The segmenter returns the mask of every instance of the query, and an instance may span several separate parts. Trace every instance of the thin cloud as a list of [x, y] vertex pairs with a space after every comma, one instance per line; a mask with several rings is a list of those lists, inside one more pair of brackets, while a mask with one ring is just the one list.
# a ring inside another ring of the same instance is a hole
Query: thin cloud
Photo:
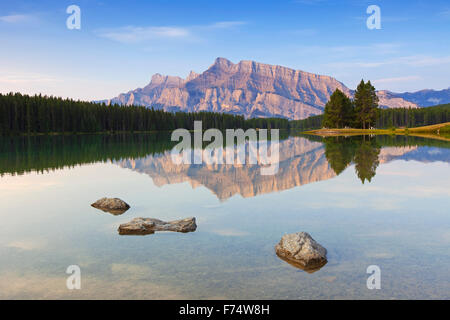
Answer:
[[328, 66], [334, 67], [345, 68], [349, 67], [372, 68], [376, 68], [384, 66], [395, 65], [403, 65], [411, 67], [428, 67], [433, 66], [450, 64], [450, 56], [437, 57], [429, 56], [406, 56], [380, 61], [370, 61], [372, 62], [355, 61], [337, 62], [328, 64]]
[[404, 46], [400, 43], [373, 43], [375, 44], [363, 45], [354, 45], [332, 46], [303, 46], [297, 47], [302, 53], [307, 54], [322, 54], [325, 52], [334, 52], [332, 53], [348, 57], [353, 56], [359, 56], [362, 54], [381, 55], [385, 55], [397, 53]]
[[438, 15], [441, 16], [445, 17], [446, 18], [450, 18], [450, 9], [448, 10], [446, 10], [441, 12], [440, 11]]
[[421, 80], [422, 78], [418, 76], [404, 76], [406, 77], [402, 77], [386, 78], [380, 79], [372, 81], [373, 83], [378, 85], [383, 84], [389, 84], [401, 82], [400, 83], [411, 81]]
[[103, 30], [98, 31], [98, 34], [102, 37], [112, 40], [124, 43], [132, 43], [155, 39], [177, 39], [189, 37], [191, 35], [189, 30], [183, 28], [173, 27], [140, 27], [128, 26], [124, 27], [115, 29]]
[[217, 22], [211, 25], [207, 26], [207, 28], [211, 28], [226, 29], [244, 25], [247, 24], [245, 21], [224, 21], [220, 22]]
[[174, 26], [149, 26], [147, 27], [131, 26], [109, 29], [102, 29], [95, 31], [99, 36], [104, 38], [123, 43], [135, 43], [144, 42], [152, 40], [195, 40], [200, 38], [199, 34], [205, 31], [211, 31], [221, 29], [231, 29], [246, 24], [244, 21], [221, 21], [209, 25], [201, 26], [180, 27]]
[[60, 81], [58, 79], [48, 75], [31, 73], [7, 73], [5, 74], [0, 74], [0, 83], [9, 84], [23, 84], [49, 82], [56, 82]]
[[10, 24], [19, 23], [28, 22], [34, 19], [33, 18], [31, 15], [21, 14], [16, 14], [12, 15], [0, 16], [0, 21], [6, 23], [12, 23]]

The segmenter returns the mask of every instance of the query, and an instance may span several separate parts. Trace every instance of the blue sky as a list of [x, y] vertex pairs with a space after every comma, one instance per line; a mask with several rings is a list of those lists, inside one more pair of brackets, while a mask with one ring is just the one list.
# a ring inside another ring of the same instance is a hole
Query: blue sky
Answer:
[[[450, 4], [449, 0], [373, 1], [300, 0], [274, 1], [235, 0], [219, 1], [170, 1], [166, 0], [90, 1], [84, 0], [62, 1], [31, 1], [17, 0], [9, 2], [2, 1], [0, 5], [0, 92], [18, 91], [31, 94], [40, 93], [87, 100], [109, 98], [147, 84], [154, 73], [168, 74], [186, 77], [190, 70], [201, 72], [207, 69], [217, 57], [225, 57], [236, 63], [243, 59], [285, 66], [310, 72], [333, 76], [353, 89], [362, 78], [372, 80], [377, 88], [400, 92], [424, 89], [442, 89], [450, 87]], [[73, 3], [81, 8], [81, 30], [68, 30], [66, 8]], [[381, 9], [381, 30], [369, 30], [365, 24], [369, 15], [365, 12], [369, 5], [378, 5]]]

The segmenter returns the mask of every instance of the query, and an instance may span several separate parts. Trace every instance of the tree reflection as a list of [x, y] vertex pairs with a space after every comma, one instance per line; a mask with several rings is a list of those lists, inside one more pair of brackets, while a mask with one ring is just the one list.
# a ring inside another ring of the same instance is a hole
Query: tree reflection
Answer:
[[376, 169], [379, 164], [379, 156], [381, 149], [379, 145], [377, 144], [375, 139], [370, 139], [368, 140], [364, 139], [359, 145], [355, 153], [354, 159], [356, 174], [364, 185], [365, 180], [371, 183], [371, 179], [376, 175]]
[[366, 180], [370, 182], [376, 173], [376, 169], [379, 164], [379, 156], [381, 148], [376, 139], [368, 136], [360, 136], [356, 137], [327, 137], [324, 139], [325, 151], [325, 155], [331, 167], [337, 175], [338, 175], [353, 162], [355, 165], [356, 174], [363, 184], [364, 184]]
[[355, 153], [356, 145], [352, 140], [349, 140], [342, 137], [328, 137], [324, 139], [325, 149], [325, 155], [331, 167], [338, 176], [352, 161]]

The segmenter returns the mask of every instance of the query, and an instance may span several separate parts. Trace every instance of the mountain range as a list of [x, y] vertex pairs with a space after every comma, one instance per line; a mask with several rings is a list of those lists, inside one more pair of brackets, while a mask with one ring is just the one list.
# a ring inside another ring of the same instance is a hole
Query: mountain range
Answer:
[[[335, 89], [339, 89], [351, 98], [355, 92], [332, 77], [310, 73], [285, 67], [265, 64], [252, 61], [242, 61], [236, 64], [224, 58], [217, 58], [214, 63], [207, 70], [200, 74], [191, 71], [186, 79], [174, 76], [153, 75], [150, 82], [147, 86], [124, 93], [112, 99], [100, 101], [109, 104], [134, 105], [142, 105], [168, 111], [180, 111], [193, 112], [206, 111], [219, 112], [242, 115], [247, 118], [258, 117], [281, 117], [293, 120], [302, 119], [323, 113], [326, 102]], [[378, 91], [379, 105], [383, 108], [415, 108], [450, 102], [450, 88], [442, 91], [426, 90], [413, 93], [396, 93], [388, 91]]]

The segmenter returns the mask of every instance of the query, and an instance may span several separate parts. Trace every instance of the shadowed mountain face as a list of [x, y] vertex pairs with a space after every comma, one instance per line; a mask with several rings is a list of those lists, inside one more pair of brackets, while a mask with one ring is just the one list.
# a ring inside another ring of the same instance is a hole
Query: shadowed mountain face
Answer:
[[399, 98], [413, 102], [418, 105], [422, 107], [434, 106], [434, 105], [450, 103], [450, 88], [438, 91], [439, 90], [422, 90], [417, 92], [395, 93], [390, 93]]
[[[151, 82], [145, 87], [128, 92], [105, 102], [129, 105], [140, 105], [157, 107], [169, 111], [185, 111], [192, 112], [205, 111], [222, 112], [243, 115], [247, 118], [254, 117], [281, 117], [298, 120], [323, 113], [324, 107], [330, 96], [338, 88], [349, 96], [353, 96], [353, 91], [332, 77], [313, 74], [284, 67], [265, 64], [249, 61], [242, 61], [236, 64], [224, 58], [217, 58], [214, 64], [207, 70], [201, 74], [192, 73], [185, 79], [157, 74], [153, 76]], [[385, 91], [379, 93], [381, 107], [418, 107], [417, 105]]]

